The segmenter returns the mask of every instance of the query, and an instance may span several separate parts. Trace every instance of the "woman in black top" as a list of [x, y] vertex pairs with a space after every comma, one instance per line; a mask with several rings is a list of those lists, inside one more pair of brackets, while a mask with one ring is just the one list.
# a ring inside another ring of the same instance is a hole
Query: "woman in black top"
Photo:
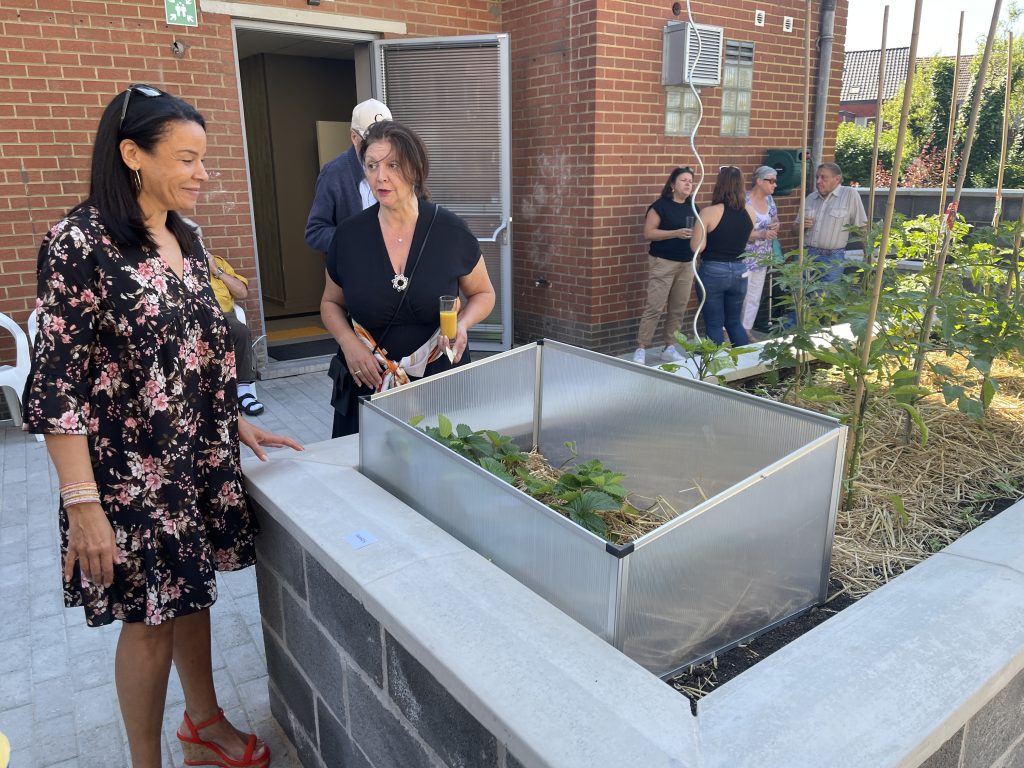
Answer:
[[644, 227], [644, 237], [650, 241], [649, 274], [647, 304], [640, 321], [637, 340], [638, 346], [633, 357], [634, 362], [644, 364], [646, 360], [646, 349], [652, 341], [659, 320], [668, 308], [664, 327], [664, 350], [661, 357], [668, 362], [680, 362], [683, 358], [674, 345], [674, 333], [681, 328], [683, 316], [688, 305], [693, 281], [693, 255], [689, 241], [697, 210], [692, 201], [693, 171], [688, 167], [678, 167], [671, 172], [658, 200], [648, 207]]
[[702, 210], [699, 215], [701, 226], [697, 227], [691, 239], [691, 247], [696, 252], [700, 249], [698, 274], [704, 287], [705, 303], [703, 311], [707, 337], [719, 344], [724, 343], [723, 328], [729, 335], [730, 342], [734, 345], [747, 344], [749, 340], [741, 321], [742, 310], [747, 288], [747, 274], [743, 256], [747, 243], [756, 221], [756, 213], [745, 201], [743, 174], [736, 166], [723, 166], [719, 172], [712, 195], [712, 205]]
[[[335, 410], [332, 438], [358, 432], [357, 396], [380, 391], [469, 362], [467, 330], [490, 314], [496, 299], [477, 239], [460, 218], [430, 202], [426, 183], [429, 167], [425, 146], [412, 130], [394, 121], [380, 121], [369, 127], [359, 154], [367, 180], [378, 203], [338, 225], [326, 262], [327, 278], [321, 304], [321, 318], [339, 344], [339, 365], [332, 365], [336, 385], [332, 400]], [[449, 339], [440, 334], [438, 297], [460, 294], [466, 298], [458, 313], [456, 337]]]

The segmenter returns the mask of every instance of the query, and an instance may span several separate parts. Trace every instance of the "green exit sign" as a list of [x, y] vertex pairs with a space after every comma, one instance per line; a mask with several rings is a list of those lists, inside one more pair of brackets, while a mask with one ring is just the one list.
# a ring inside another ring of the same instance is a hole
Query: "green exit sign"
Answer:
[[196, 0], [165, 0], [165, 12], [166, 20], [167, 24], [180, 25], [194, 27], [198, 26], [197, 15]]

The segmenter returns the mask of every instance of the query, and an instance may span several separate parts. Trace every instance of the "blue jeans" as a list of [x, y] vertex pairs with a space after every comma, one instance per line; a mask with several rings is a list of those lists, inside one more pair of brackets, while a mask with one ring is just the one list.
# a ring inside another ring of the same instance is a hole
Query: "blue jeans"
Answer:
[[807, 251], [808, 258], [824, 271], [817, 281], [822, 284], [833, 284], [839, 282], [844, 272], [845, 260], [845, 248], [831, 250], [809, 247]]
[[719, 344], [724, 343], [723, 329], [728, 332], [730, 341], [735, 346], [747, 344], [749, 340], [741, 321], [743, 305], [747, 289], [746, 267], [743, 261], [730, 262], [708, 261], [702, 260], [698, 273], [704, 287], [705, 301], [703, 312], [707, 337]]

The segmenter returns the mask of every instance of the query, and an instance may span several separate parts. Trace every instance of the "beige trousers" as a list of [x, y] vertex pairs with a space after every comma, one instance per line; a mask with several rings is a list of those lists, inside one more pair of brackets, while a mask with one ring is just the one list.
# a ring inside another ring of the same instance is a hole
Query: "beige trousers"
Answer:
[[692, 262], [679, 262], [652, 256], [649, 259], [649, 275], [647, 304], [640, 321], [638, 336], [638, 347], [650, 347], [659, 320], [668, 307], [664, 327], [665, 346], [674, 343], [674, 332], [681, 329], [683, 317], [689, 303], [694, 275]]

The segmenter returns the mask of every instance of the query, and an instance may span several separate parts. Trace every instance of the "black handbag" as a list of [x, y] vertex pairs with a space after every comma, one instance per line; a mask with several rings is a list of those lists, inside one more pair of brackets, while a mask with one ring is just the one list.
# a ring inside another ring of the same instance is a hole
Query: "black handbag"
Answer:
[[[344, 417], [357, 399], [357, 386], [349, 371], [339, 344], [339, 349], [329, 364], [328, 375], [333, 381], [332, 393], [330, 402], [335, 411]], [[424, 249], [437, 214], [436, 205], [413, 267], [408, 276], [408, 281], [399, 303], [385, 328], [376, 342], [373, 352], [381, 350], [381, 343], [391, 328], [407, 297], [412, 279], [421, 260]]]

